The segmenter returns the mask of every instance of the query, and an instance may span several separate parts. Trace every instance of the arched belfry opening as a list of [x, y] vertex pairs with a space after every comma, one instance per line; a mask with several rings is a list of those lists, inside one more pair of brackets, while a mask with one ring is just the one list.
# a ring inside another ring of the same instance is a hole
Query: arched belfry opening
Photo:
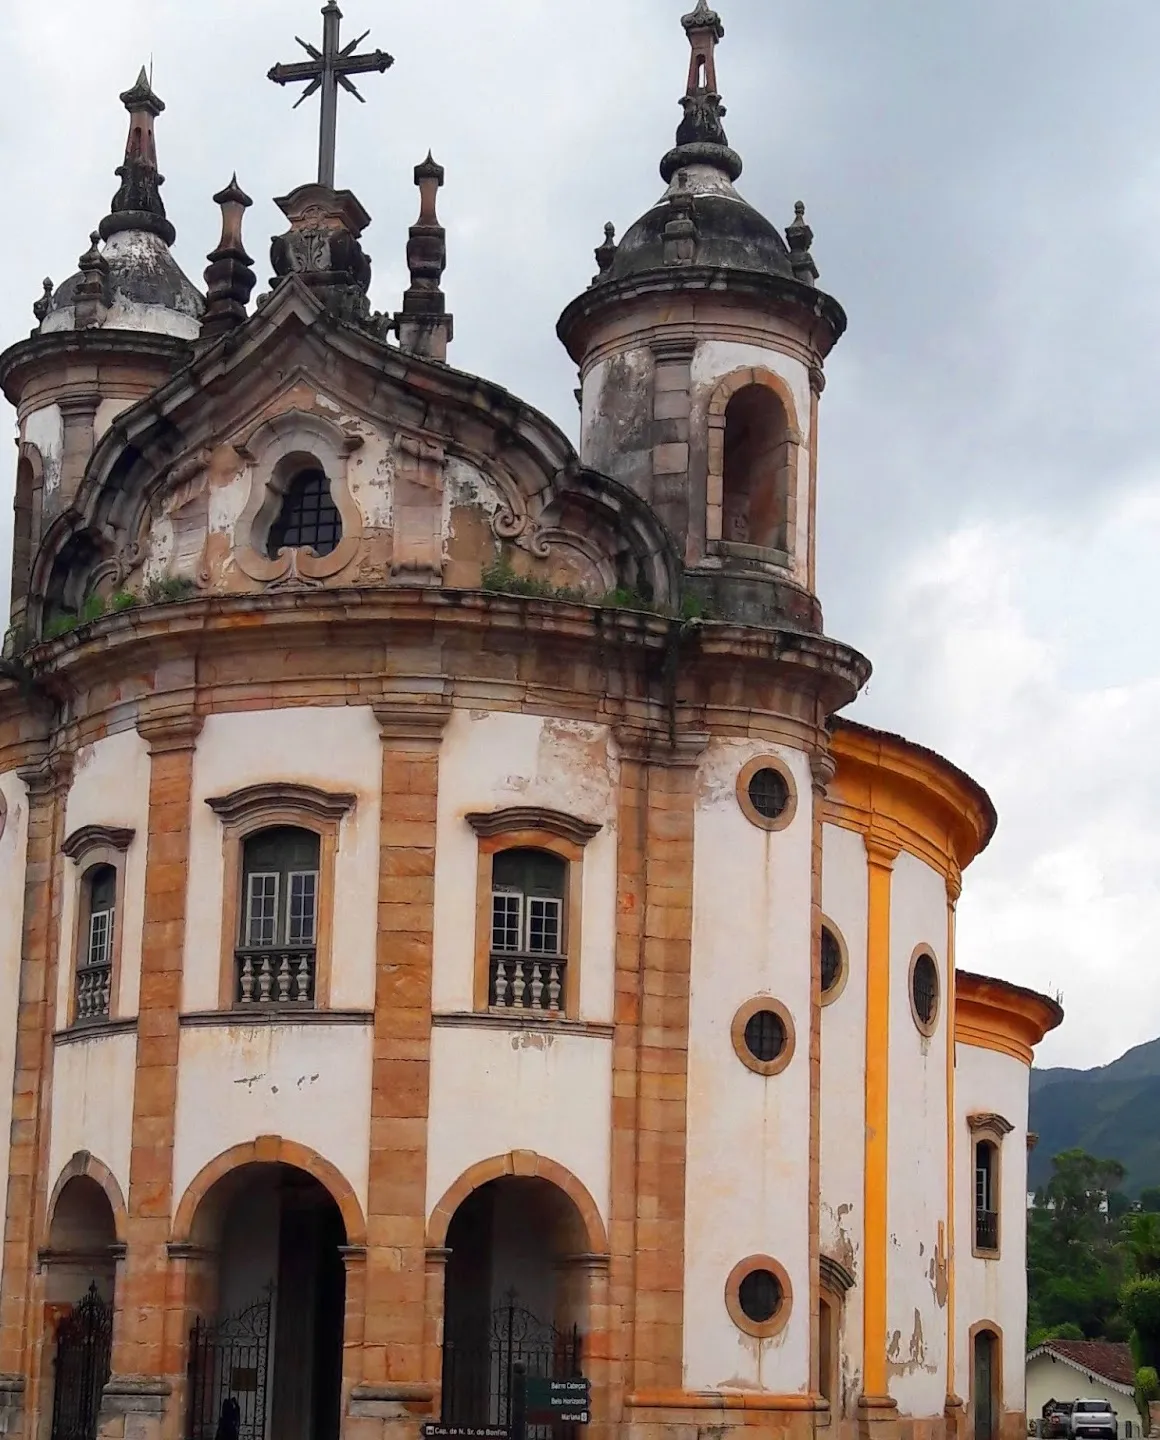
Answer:
[[190, 1290], [195, 1310], [191, 1318], [188, 1403], [191, 1440], [214, 1440], [224, 1419], [241, 1440], [338, 1440], [340, 1429], [345, 1296], [345, 1225], [338, 1204], [320, 1181], [291, 1165], [255, 1163], [231, 1171], [208, 1190], [193, 1221], [192, 1240], [197, 1257]]
[[794, 452], [789, 421], [783, 402], [775, 391], [762, 384], [750, 384], [737, 391], [730, 400], [725, 413], [722, 530], [723, 542], [788, 553], [790, 547], [789, 530]]
[[543, 1178], [506, 1176], [483, 1185], [468, 1195], [452, 1218], [448, 1232], [443, 1355], [443, 1420], [449, 1424], [505, 1426], [511, 1424], [512, 1376], [521, 1364], [529, 1377], [568, 1379], [584, 1373], [584, 1347], [590, 1315], [588, 1236], [583, 1218], [569, 1195]]

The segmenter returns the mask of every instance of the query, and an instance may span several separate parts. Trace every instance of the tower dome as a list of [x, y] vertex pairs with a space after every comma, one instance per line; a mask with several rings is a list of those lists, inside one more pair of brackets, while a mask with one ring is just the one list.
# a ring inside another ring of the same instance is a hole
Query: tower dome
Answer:
[[685, 560], [687, 589], [701, 594], [711, 614], [748, 623], [820, 630], [822, 616], [813, 590], [817, 403], [824, 383], [823, 362], [847, 325], [839, 302], [819, 290], [803, 203], [783, 234], [735, 189], [744, 164], [727, 140], [715, 52], [726, 31], [719, 15], [701, 0], [682, 22], [692, 53], [675, 146], [661, 160], [664, 195], [616, 242], [612, 225], [596, 255], [599, 271], [589, 287], [563, 311], [557, 332], [581, 370], [581, 461], [633, 487], [661, 518]]
[[154, 332], [188, 340], [197, 339], [204, 298], [181, 270], [170, 250], [177, 233], [167, 217], [160, 190], [165, 180], [158, 170], [153, 121], [165, 110], [143, 67], [135, 85], [119, 97], [131, 117], [124, 162], [116, 172], [121, 181], [109, 212], [91, 238], [91, 248], [80, 258], [79, 270], [44, 300], [38, 310], [41, 334], [92, 328]]

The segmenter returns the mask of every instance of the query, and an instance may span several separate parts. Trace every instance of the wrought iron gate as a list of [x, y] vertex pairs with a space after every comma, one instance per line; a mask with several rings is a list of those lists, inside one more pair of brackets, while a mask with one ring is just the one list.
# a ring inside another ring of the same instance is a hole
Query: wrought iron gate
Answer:
[[[485, 1339], [446, 1339], [443, 1348], [443, 1391], [442, 1418], [445, 1425], [500, 1426], [510, 1428], [514, 1377], [517, 1365], [522, 1365], [528, 1377], [568, 1379], [582, 1375], [582, 1339], [578, 1327], [563, 1332], [544, 1322], [528, 1310], [519, 1306], [513, 1293], [507, 1304], [491, 1312]], [[569, 1426], [528, 1426], [528, 1440], [550, 1440]]]
[[272, 1298], [268, 1295], [253, 1305], [212, 1325], [199, 1320], [191, 1332], [188, 1377], [189, 1383], [188, 1440], [266, 1440], [270, 1330]]
[[112, 1308], [102, 1300], [94, 1282], [86, 1295], [59, 1327], [57, 1332], [51, 1440], [95, 1440], [102, 1394], [111, 1371]]

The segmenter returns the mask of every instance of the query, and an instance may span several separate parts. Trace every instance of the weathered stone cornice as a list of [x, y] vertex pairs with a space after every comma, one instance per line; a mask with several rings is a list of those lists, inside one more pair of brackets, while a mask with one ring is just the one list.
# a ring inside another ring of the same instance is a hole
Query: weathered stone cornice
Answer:
[[84, 855], [98, 848], [106, 848], [122, 852], [127, 851], [135, 836], [135, 830], [131, 828], [115, 827], [97, 824], [93, 824], [79, 828], [71, 833], [61, 847], [64, 854], [73, 861], [80, 861]]
[[532, 830], [543, 831], [581, 846], [585, 845], [604, 828], [602, 824], [587, 822], [567, 814], [542, 807], [510, 807], [502, 810], [469, 813], [464, 817], [478, 837], [489, 838], [515, 832]]
[[208, 798], [205, 803], [222, 819], [228, 823], [259, 817], [268, 812], [292, 809], [303, 812], [323, 821], [338, 821], [357, 804], [357, 796], [351, 793], [328, 792], [312, 786], [290, 783], [270, 782], [244, 787], [225, 796]]

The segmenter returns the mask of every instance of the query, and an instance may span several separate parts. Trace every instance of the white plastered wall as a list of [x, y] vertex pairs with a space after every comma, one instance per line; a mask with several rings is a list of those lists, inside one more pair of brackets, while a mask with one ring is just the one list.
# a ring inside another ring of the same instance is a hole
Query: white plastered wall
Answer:
[[24, 907], [24, 882], [27, 850], [28, 804], [26, 787], [14, 773], [0, 775], [0, 794], [3, 798], [3, 817], [0, 835], [0, 1183], [7, 1194], [8, 1169]]
[[[473, 1008], [478, 860], [478, 840], [464, 816], [520, 806], [540, 806], [603, 826], [583, 851], [580, 1013], [585, 1022], [612, 1022], [616, 923], [616, 767], [606, 727], [511, 713], [455, 710], [445, 732], [440, 759], [435, 890], [433, 1007], [436, 1014], [468, 1015]], [[428, 1208], [432, 1208], [468, 1167], [514, 1150], [532, 1150], [567, 1168], [587, 1188], [607, 1222], [609, 1201], [612, 1045], [608, 1036], [455, 1028], [436, 1028], [433, 1037], [429, 1131]]]
[[351, 1185], [365, 1213], [367, 1208], [373, 1040], [371, 1025], [239, 1025], [186, 1028], [181, 1033], [175, 1134], [174, 1191], [176, 1205], [199, 1171], [225, 1151], [263, 1136], [276, 1135], [310, 1148], [332, 1164]]
[[[860, 1287], [863, 1278], [865, 1127], [866, 973], [868, 877], [864, 841], [860, 834], [827, 824], [823, 842], [823, 911], [828, 921], [838, 930], [848, 956], [847, 982], [836, 1000], [822, 1010], [820, 1250], [846, 1267]], [[840, 1373], [845, 1412], [851, 1415], [861, 1389], [863, 1319], [859, 1288], [842, 1307]]]
[[199, 738], [194, 763], [183, 1007], [186, 1012], [217, 1010], [222, 948], [222, 926], [234, 920], [223, 916], [223, 833], [221, 821], [206, 802], [244, 787], [273, 781], [309, 785], [333, 793], [354, 793], [357, 802], [341, 821], [336, 859], [330, 1007], [371, 1010], [374, 1000], [382, 761], [380, 731], [370, 707], [303, 707], [209, 716]]
[[[947, 891], [944, 876], [904, 850], [895, 862], [891, 895], [890, 1010], [887, 1372], [890, 1392], [903, 1415], [926, 1416], [943, 1412], [947, 1390], [946, 1353], [947, 1289], [940, 1273], [940, 1225], [945, 1242], [948, 1125], [946, 1079], [947, 975]], [[923, 945], [936, 959], [939, 973], [939, 1016], [935, 1034], [928, 1039], [919, 1031], [912, 1014], [909, 979], [912, 954]]]
[[36, 447], [42, 459], [44, 495], [47, 503], [60, 486], [63, 455], [64, 433], [63, 415], [59, 405], [53, 404], [31, 413], [25, 419], [23, 430], [23, 441]]
[[[778, 1393], [804, 1392], [808, 1387], [810, 1342], [809, 1195], [812, 784], [808, 756], [790, 749], [729, 740], [714, 742], [701, 761], [695, 828], [693, 944], [689, 1047], [685, 1291], [685, 1382], [688, 1389], [759, 1388]], [[795, 1297], [788, 1324], [775, 1339], [760, 1341], [741, 1333], [730, 1319], [725, 1302], [725, 1285], [736, 1264], [753, 1254], [768, 1254], [786, 1267]], [[767, 993], [788, 1008], [796, 1031], [796, 1054], [783, 1073], [767, 1079], [754, 1074], [739, 1060], [730, 1038], [734, 1015], [745, 1002]], [[749, 760], [760, 754], [776, 754], [792, 772], [797, 791], [797, 813], [789, 828], [774, 834], [749, 823], [736, 798], [737, 775]]]
[[612, 1077], [612, 1040], [588, 1035], [515, 1030], [436, 1028], [432, 1038], [427, 1191], [428, 1215], [457, 1180], [472, 1166], [517, 1150], [530, 1151], [554, 1161], [575, 1176], [590, 1194], [608, 1227], [610, 1203], [610, 1144]]
[[[150, 761], [148, 746], [135, 730], [126, 730], [79, 750], [66, 808], [65, 836], [89, 825], [101, 825], [134, 830], [134, 838], [125, 856], [123, 913], [120, 918], [121, 934], [120, 985], [113, 1018], [132, 1017], [138, 1009], [149, 807]], [[77, 864], [66, 859], [59, 939], [55, 1028], [62, 1029], [67, 1025], [70, 987], [73, 981], [81, 871]]]
[[1120, 1436], [1141, 1435], [1140, 1417], [1133, 1396], [1116, 1389], [1088, 1371], [1082, 1370], [1049, 1353], [1043, 1353], [1026, 1363], [1025, 1373], [1026, 1393], [1026, 1411], [1028, 1418], [1042, 1419], [1043, 1407], [1051, 1400], [1070, 1402], [1080, 1399], [1099, 1399], [1107, 1403], [1120, 1423]]
[[740, 370], [757, 367], [768, 370], [785, 382], [793, 397], [801, 442], [798, 456], [796, 526], [793, 548], [792, 571], [797, 582], [808, 586], [810, 451], [811, 396], [808, 367], [801, 361], [776, 349], [730, 341], [708, 340], [698, 344], [692, 364], [693, 434], [707, 427], [709, 403], [720, 381]]
[[470, 1012], [473, 1006], [478, 840], [464, 816], [523, 806], [539, 806], [603, 826], [584, 850], [581, 948], [580, 1015], [587, 1021], [612, 1022], [616, 923], [616, 762], [610, 753], [608, 727], [518, 714], [455, 709], [445, 732], [440, 757], [435, 894], [433, 1006], [436, 1013]]
[[[1003, 1339], [1004, 1408], [1015, 1412], [1023, 1410], [1027, 1290], [1026, 1285], [1027, 1124], [1029, 1097], [1029, 1068], [1015, 1057], [989, 1049], [961, 1044], [957, 1046], [956, 1097], [956, 1384], [963, 1399], [969, 1397], [971, 1380], [969, 1333], [972, 1326], [985, 1321], [1000, 1327]], [[1015, 1128], [1003, 1139], [1000, 1157], [1000, 1259], [978, 1259], [972, 1252], [974, 1208], [973, 1143], [967, 1117], [973, 1114], [999, 1114]]]
[[52, 1079], [52, 1123], [49, 1151], [49, 1188], [53, 1188], [65, 1165], [79, 1152], [86, 1151], [104, 1163], [116, 1178], [123, 1197], [128, 1200], [137, 1042], [136, 1033], [120, 1033], [56, 1046]]

